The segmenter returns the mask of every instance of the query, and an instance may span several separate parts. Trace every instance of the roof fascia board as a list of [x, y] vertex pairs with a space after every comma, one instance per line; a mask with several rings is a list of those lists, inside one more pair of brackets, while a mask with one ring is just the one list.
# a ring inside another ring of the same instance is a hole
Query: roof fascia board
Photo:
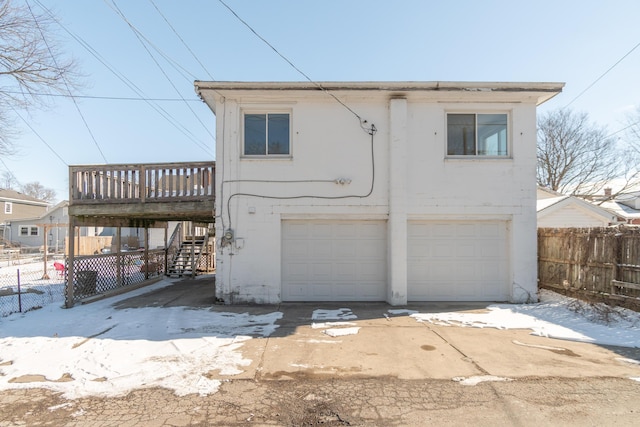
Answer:
[[369, 93], [374, 92], [400, 95], [418, 92], [427, 93], [437, 93], [443, 95], [443, 101], [450, 97], [443, 94], [462, 94], [466, 97], [473, 93], [484, 97], [489, 94], [510, 94], [509, 98], [516, 99], [522, 99], [533, 98], [538, 106], [562, 91], [565, 83], [549, 82], [316, 82], [237, 82], [230, 81], [224, 82], [196, 81], [194, 85], [197, 93], [206, 100], [203, 92], [213, 91], [220, 96], [224, 96], [223, 92], [241, 92], [252, 93], [259, 92], [288, 93], [292, 91], [319, 92], [325, 91], [332, 92], [362, 92]]

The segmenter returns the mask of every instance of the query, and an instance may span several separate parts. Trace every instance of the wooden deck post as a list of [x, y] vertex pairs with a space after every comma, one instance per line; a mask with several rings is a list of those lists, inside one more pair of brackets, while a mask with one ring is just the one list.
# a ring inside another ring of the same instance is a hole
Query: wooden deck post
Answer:
[[66, 296], [66, 302], [65, 307], [69, 308], [73, 307], [74, 303], [74, 273], [75, 251], [75, 220], [73, 216], [69, 216], [69, 227], [68, 250], [67, 275]]

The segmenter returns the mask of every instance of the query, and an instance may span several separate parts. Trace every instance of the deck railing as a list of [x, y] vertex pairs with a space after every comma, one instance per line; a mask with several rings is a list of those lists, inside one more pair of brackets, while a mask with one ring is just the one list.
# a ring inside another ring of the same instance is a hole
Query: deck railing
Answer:
[[157, 201], [187, 201], [207, 199], [214, 198], [215, 162], [191, 162], [187, 163], [120, 164], [77, 166], [69, 166], [70, 204], [97, 203], [141, 203]]

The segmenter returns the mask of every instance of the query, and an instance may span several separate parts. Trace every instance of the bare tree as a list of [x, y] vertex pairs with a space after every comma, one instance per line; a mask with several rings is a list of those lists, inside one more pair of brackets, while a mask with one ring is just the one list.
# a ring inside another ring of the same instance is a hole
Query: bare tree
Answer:
[[631, 160], [634, 156], [629, 150], [623, 149], [614, 138], [608, 137], [606, 129], [591, 123], [586, 113], [575, 113], [565, 108], [547, 113], [538, 120], [537, 173], [538, 184], [564, 194], [587, 196], [598, 194], [614, 180], [622, 183], [612, 194], [612, 198], [638, 182], [640, 177], [637, 168], [637, 163]]
[[625, 134], [631, 150], [640, 155], [640, 106], [638, 106], [634, 113], [627, 115], [627, 126], [625, 129]]
[[15, 177], [10, 171], [4, 171], [0, 177], [0, 188], [11, 190], [15, 189], [19, 184], [18, 180]]
[[75, 87], [79, 77], [75, 70], [74, 61], [64, 56], [54, 35], [52, 16], [47, 13], [39, 13], [30, 7], [29, 3], [17, 5], [11, 0], [0, 0], [0, 156], [13, 153], [12, 139], [16, 131], [14, 110], [25, 109], [36, 106], [44, 106], [42, 94], [68, 93], [69, 87]]
[[25, 184], [21, 186], [21, 192], [26, 195], [48, 202], [52, 202], [56, 196], [56, 192], [52, 189], [46, 188], [38, 182], [36, 181]]

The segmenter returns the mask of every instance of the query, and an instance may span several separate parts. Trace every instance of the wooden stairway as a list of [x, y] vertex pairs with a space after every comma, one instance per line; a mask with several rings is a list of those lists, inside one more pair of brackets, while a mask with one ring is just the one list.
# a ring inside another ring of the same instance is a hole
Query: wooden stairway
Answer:
[[200, 258], [204, 252], [207, 242], [207, 238], [204, 236], [197, 236], [195, 237], [188, 237], [183, 240], [168, 268], [167, 276], [174, 277], [180, 277], [184, 275], [192, 275], [195, 268], [195, 274], [197, 274], [197, 268], [200, 262]]

